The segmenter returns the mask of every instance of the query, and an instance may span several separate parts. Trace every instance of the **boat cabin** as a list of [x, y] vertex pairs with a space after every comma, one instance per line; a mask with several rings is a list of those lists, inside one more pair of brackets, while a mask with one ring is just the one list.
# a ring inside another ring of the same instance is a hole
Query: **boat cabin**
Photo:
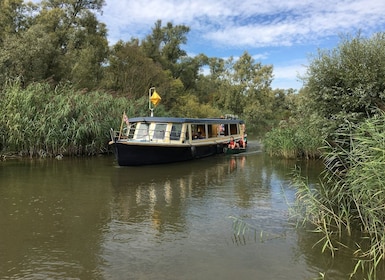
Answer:
[[146, 117], [131, 118], [127, 120], [127, 126], [123, 128], [123, 121], [120, 131], [115, 131], [111, 130], [111, 138], [110, 145], [114, 145], [116, 156], [119, 164], [124, 166], [135, 165], [156, 164], [182, 161], [205, 157], [216, 154], [223, 153], [229, 142], [231, 136], [237, 141], [243, 140], [244, 130], [244, 124], [242, 120], [230, 118], [204, 118], [200, 119], [188, 118]]
[[149, 142], [158, 143], [191, 143], [197, 140], [211, 140], [215, 138], [242, 134], [241, 127], [238, 122], [225, 122], [221, 123], [221, 119], [202, 119], [168, 118], [158, 118], [150, 117], [148, 118], [133, 118], [129, 120], [129, 125], [122, 132], [119, 139], [125, 139], [128, 141]]

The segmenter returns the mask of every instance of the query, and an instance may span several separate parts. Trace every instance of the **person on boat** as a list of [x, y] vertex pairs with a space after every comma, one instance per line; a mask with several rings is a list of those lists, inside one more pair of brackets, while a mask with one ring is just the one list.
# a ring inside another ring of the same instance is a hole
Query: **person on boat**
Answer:
[[247, 144], [247, 134], [243, 134], [242, 133], [241, 138], [239, 141], [239, 146], [243, 149], [245, 149]]
[[225, 128], [224, 124], [220, 124], [218, 127], [218, 135], [220, 136], [224, 136], [225, 134]]
[[198, 132], [194, 135], [194, 139], [203, 139], [204, 138], [200, 129], [198, 129]]
[[229, 141], [228, 148], [230, 149], [234, 149], [239, 148], [239, 144], [235, 141], [233, 136], [230, 137], [230, 143]]
[[242, 138], [239, 140], [239, 144], [240, 148], [245, 149], [245, 143]]

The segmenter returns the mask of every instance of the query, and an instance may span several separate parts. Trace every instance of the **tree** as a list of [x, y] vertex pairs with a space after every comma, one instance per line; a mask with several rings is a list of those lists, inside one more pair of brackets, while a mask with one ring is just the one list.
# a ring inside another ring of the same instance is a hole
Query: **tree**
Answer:
[[359, 123], [367, 118], [376, 114], [378, 109], [385, 110], [385, 33], [378, 33], [369, 38], [363, 38], [360, 33], [355, 37], [348, 36], [342, 37], [340, 44], [335, 48], [331, 50], [319, 50], [318, 55], [311, 59], [306, 75], [302, 78], [306, 88], [308, 105], [319, 117], [322, 122], [321, 125], [326, 135], [330, 135], [344, 125], [347, 121], [355, 123]]
[[161, 20], [158, 20], [152, 30], [152, 34], [148, 35], [142, 42], [141, 45], [146, 55], [147, 56], [154, 60], [153, 61], [161, 64], [164, 70], [170, 70], [174, 78], [179, 78], [180, 74], [177, 63], [182, 57], [186, 56], [186, 52], [180, 48], [182, 44], [186, 44], [187, 40], [186, 34], [190, 31], [189, 27], [182, 25], [178, 25], [174, 26], [170, 21], [165, 27], [162, 27]]
[[272, 108], [274, 100], [274, 95], [271, 87], [273, 67], [270, 65], [262, 65], [259, 61], [258, 63], [246, 52], [234, 63], [233, 58], [228, 59], [227, 74], [231, 86], [227, 85], [221, 90], [225, 97], [225, 108], [226, 108], [236, 114], [244, 116], [252, 128], [255, 128], [261, 131], [268, 129], [269, 123], [270, 120], [274, 119]]
[[32, 12], [37, 7], [31, 3], [25, 4], [23, 0], [8, 0], [6, 1], [0, 1], [0, 84], [2, 89], [7, 80], [17, 77], [19, 77], [21, 72], [26, 73], [20, 62], [25, 56], [27, 57], [23, 60], [30, 62], [30, 56], [38, 47], [34, 49], [33, 41], [28, 35], [28, 43], [23, 43], [23, 38], [21, 38], [26, 30], [31, 26], [31, 16], [26, 16], [28, 12]]
[[53, 59], [53, 55], [55, 52], [55, 48], [52, 44], [49, 34], [44, 32], [40, 25], [34, 25], [27, 30], [20, 33], [16, 36], [7, 36], [4, 40], [4, 46], [0, 53], [0, 81], [3, 83], [9, 79], [20, 78], [24, 85], [25, 84], [36, 81], [41, 81], [47, 78], [51, 75], [49, 61]]
[[221, 116], [221, 112], [218, 109], [214, 108], [208, 104], [201, 104], [195, 95], [185, 95], [180, 98], [180, 106], [178, 106], [175, 110], [177, 116], [186, 117], [196, 118], [213, 117], [217, 117]]
[[136, 99], [146, 95], [150, 87], [154, 86], [161, 87], [167, 82], [168, 78], [166, 72], [163, 71], [159, 64], [157, 64], [145, 55], [135, 40], [134, 41], [128, 42], [119, 41], [111, 48], [108, 65], [105, 70], [105, 76], [103, 82], [103, 87], [114, 91], [121, 95]]
[[214, 58], [216, 57], [209, 58], [201, 54], [202, 59], [201, 68], [207, 64], [210, 73], [200, 73], [197, 77], [195, 83], [195, 92], [201, 103], [207, 104], [211, 104], [211, 106], [222, 109], [225, 107], [224, 105], [226, 101], [225, 98], [226, 94], [223, 94], [230, 88], [225, 86], [230, 84], [225, 79], [226, 68], [225, 67], [225, 60], [221, 58]]
[[95, 87], [100, 78], [102, 63], [106, 60], [108, 49], [108, 45], [106, 37], [107, 32], [104, 23], [99, 23], [92, 11], [100, 12], [105, 2], [104, 0], [46, 0], [41, 3], [41, 10], [39, 14], [36, 18], [36, 23], [41, 24], [50, 36], [55, 49], [54, 59], [50, 61], [51, 76], [57, 82], [70, 80], [78, 87]]
[[9, 36], [14, 35], [18, 32], [27, 28], [28, 26], [28, 19], [25, 15], [25, 12], [34, 8], [35, 7], [32, 3], [25, 5], [23, 0], [10, 0], [4, 1], [0, 1], [0, 46], [2, 46], [5, 38]]
[[274, 113], [274, 119], [277, 123], [283, 120], [287, 120], [291, 117], [292, 117], [296, 109], [295, 105], [296, 97], [297, 95], [295, 90], [293, 89], [275, 89], [274, 91], [273, 89], [274, 101], [272, 106], [272, 110]]
[[175, 64], [175, 68], [176, 76], [183, 82], [185, 90], [190, 90], [194, 89], [195, 90], [197, 86], [197, 81], [199, 77], [200, 71], [200, 70], [203, 66], [207, 64], [207, 60], [208, 60], [207, 56], [203, 54], [201, 54], [192, 58], [190, 57], [185, 57], [181, 58], [179, 63]]
[[[4, 13], [0, 13], [2, 26], [6, 27], [6, 36], [2, 37], [3, 45], [0, 54], [0, 80], [4, 83], [6, 79], [20, 76], [25, 84], [32, 82], [49, 79], [55, 83], [71, 81], [76, 87], [85, 88], [93, 88], [97, 86], [102, 74], [102, 63], [106, 60], [108, 48], [105, 25], [98, 22], [92, 11], [100, 11], [104, 4], [104, 0], [42, 0], [38, 6], [24, 6], [15, 0], [9, 0], [1, 3], [6, 8]], [[26, 14], [27, 9], [35, 9], [31, 16]], [[8, 14], [17, 17], [12, 22]], [[14, 3], [7, 6], [3, 3]]]

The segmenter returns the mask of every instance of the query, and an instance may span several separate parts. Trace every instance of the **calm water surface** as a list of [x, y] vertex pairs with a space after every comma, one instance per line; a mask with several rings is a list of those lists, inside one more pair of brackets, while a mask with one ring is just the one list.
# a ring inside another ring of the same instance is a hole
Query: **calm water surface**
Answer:
[[[300, 164], [311, 180], [316, 179], [321, 169], [320, 163], [309, 163], [278, 161], [267, 157], [256, 147], [251, 153], [231, 157], [220, 156], [189, 162], [156, 166], [134, 167], [118, 167], [112, 156], [105, 157], [55, 160], [7, 160], [0, 163], [0, 279], [313, 279], [320, 276], [319, 272], [327, 273], [331, 279], [346, 279], [353, 266], [350, 258], [332, 259], [312, 247], [318, 238], [306, 232], [299, 232], [289, 223], [288, 206], [295, 198], [294, 192], [289, 186], [290, 174], [295, 164]], [[253, 228], [238, 236], [233, 229], [232, 217], [241, 218]]]

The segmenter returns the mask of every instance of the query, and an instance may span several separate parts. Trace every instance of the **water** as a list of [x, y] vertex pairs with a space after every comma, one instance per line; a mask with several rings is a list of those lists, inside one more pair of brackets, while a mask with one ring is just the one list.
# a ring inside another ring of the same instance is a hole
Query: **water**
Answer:
[[[352, 263], [349, 257], [342, 257], [336, 261], [313, 247], [318, 238], [305, 231], [297, 231], [289, 221], [288, 207], [295, 199], [294, 191], [289, 187], [290, 174], [295, 164], [300, 164], [311, 180], [315, 180], [322, 168], [319, 163], [310, 163], [272, 160], [255, 148], [252, 152], [235, 156], [220, 156], [188, 162], [155, 166], [131, 167], [119, 167], [112, 156], [103, 157], [54, 160], [7, 160], [0, 163], [0, 279], [313, 279], [325, 272], [333, 279], [347, 279], [347, 275], [352, 269]], [[233, 219], [242, 219], [249, 227], [244, 234], [237, 235], [237, 228], [233, 228]]]

